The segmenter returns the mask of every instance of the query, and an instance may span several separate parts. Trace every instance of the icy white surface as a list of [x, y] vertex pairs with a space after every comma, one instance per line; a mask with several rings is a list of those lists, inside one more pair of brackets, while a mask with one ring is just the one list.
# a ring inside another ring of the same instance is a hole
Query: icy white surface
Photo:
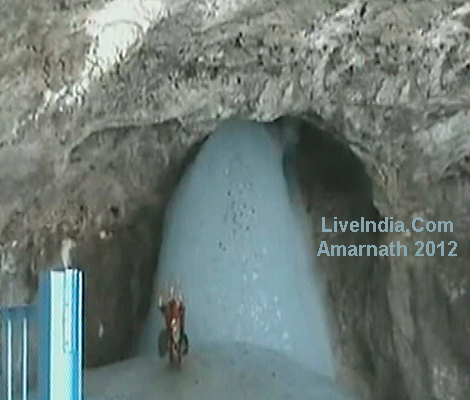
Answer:
[[274, 400], [353, 400], [332, 384], [330, 379], [312, 372], [300, 365], [275, 352], [243, 344], [230, 344], [204, 347], [195, 346], [187, 357], [181, 370], [176, 370], [169, 367], [166, 361], [159, 358], [143, 357], [126, 361], [109, 367], [104, 367], [87, 374], [85, 378], [87, 400], [218, 400], [222, 399], [239, 400], [257, 399]]
[[[162, 288], [168, 283], [179, 282], [186, 301], [187, 310], [186, 325], [190, 343], [226, 342], [245, 342], [276, 350], [302, 363], [318, 373], [334, 376], [331, 349], [324, 310], [318, 286], [315, 281], [312, 254], [297, 216], [297, 211], [291, 201], [283, 171], [282, 150], [267, 131], [273, 126], [249, 122], [228, 122], [219, 127], [205, 144], [192, 167], [181, 182], [166, 216], [164, 235], [158, 269], [157, 284]], [[156, 338], [163, 322], [155, 303], [143, 336], [141, 347], [143, 353], [155, 352], [157, 348]]]

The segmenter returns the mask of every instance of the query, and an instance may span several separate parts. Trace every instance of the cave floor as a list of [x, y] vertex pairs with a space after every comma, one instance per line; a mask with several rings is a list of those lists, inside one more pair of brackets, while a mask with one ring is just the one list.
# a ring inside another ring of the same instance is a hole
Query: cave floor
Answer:
[[85, 391], [87, 400], [104, 400], [127, 399], [131, 400], [176, 399], [206, 400], [227, 398], [238, 399], [283, 400], [287, 399], [306, 400], [351, 400], [352, 398], [333, 387], [329, 379], [314, 373], [298, 364], [275, 352], [239, 343], [226, 345], [196, 346], [184, 360], [180, 370], [169, 367], [166, 359], [143, 357], [132, 359], [113, 365], [87, 371], [85, 375]]

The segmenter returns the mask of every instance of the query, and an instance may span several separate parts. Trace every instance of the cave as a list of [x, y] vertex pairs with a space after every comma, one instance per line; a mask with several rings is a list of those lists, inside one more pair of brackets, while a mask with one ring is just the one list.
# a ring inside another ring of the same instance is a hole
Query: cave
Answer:
[[[97, 192], [104, 189], [101, 196], [99, 229], [92, 234], [79, 232], [80, 225], [65, 226], [61, 232], [42, 236], [49, 242], [50, 253], [40, 261], [43, 267], [60, 264], [59, 238], [66, 234], [77, 243], [73, 251], [73, 263], [86, 273], [86, 366], [92, 370], [130, 359], [136, 355], [136, 347], [155, 294], [154, 275], [157, 269], [165, 212], [182, 178], [191, 167], [212, 132], [202, 132], [201, 138], [188, 146], [175, 157], [169, 156], [166, 167], [157, 180], [153, 177], [155, 169], [147, 167], [162, 162], [148, 148], [148, 144], [181, 135], [181, 129], [177, 123], [138, 128], [140, 151], [133, 154], [145, 159], [145, 169], [137, 172], [131, 165], [113, 178], [125, 183], [138, 172], [142, 174], [140, 182], [155, 182], [138, 188], [147, 195], [140, 197], [133, 193], [131, 212], [127, 211], [129, 204], [118, 197], [112, 189], [117, 183], [99, 189], [94, 178], [85, 187], [85, 192], [75, 193], [76, 221], [86, 218]], [[306, 226], [305, 237], [316, 250], [322, 240], [331, 244], [380, 243], [380, 233], [322, 233], [322, 218], [352, 221], [362, 218], [377, 221], [381, 218], [373, 204], [371, 182], [362, 163], [341, 139], [334, 128], [326, 126], [318, 116], [284, 116], [265, 124], [274, 142], [278, 144], [284, 176], [290, 193], [302, 207], [302, 224]], [[321, 284], [325, 289], [327, 315], [340, 381], [352, 391], [362, 396], [370, 396], [371, 391], [389, 392], [392, 385], [396, 394], [398, 377], [389, 374], [397, 369], [392, 358], [383, 360], [379, 344], [381, 335], [389, 330], [390, 317], [387, 304], [381, 297], [387, 274], [387, 262], [376, 257], [317, 257], [316, 263], [321, 274]], [[73, 152], [70, 163], [76, 167], [82, 165], [85, 158], [84, 173], [88, 177], [91, 172], [115, 170], [115, 164], [134, 137], [132, 128], [103, 131], [96, 133], [97, 138]], [[37, 288], [37, 270], [29, 271], [26, 282], [30, 285], [33, 299]], [[79, 155], [97, 153], [102, 147], [114, 149], [109, 159], [101, 160], [97, 157]], [[382, 331], [376, 332], [369, 326], [368, 319], [383, 321]], [[8, 280], [3, 280], [4, 292], [8, 293]], [[224, 121], [216, 121], [216, 127]], [[100, 383], [104, 379], [98, 373]]]
[[[257, 305], [255, 300], [243, 300], [246, 296], [237, 297], [245, 285], [248, 299], [257, 298], [257, 292], [263, 293], [258, 302], [264, 302], [272, 290], [277, 302], [283, 296], [256, 266], [262, 256], [267, 257], [290, 236], [285, 237], [276, 245], [266, 244], [267, 232], [253, 236], [248, 243], [262, 241], [264, 253], [247, 249], [240, 235], [253, 235], [258, 226], [270, 225], [269, 230], [289, 231], [290, 227], [278, 222], [277, 216], [282, 208], [272, 208], [265, 194], [256, 201], [256, 190], [275, 195], [279, 192], [270, 183], [276, 176], [272, 173], [256, 177], [265, 166], [247, 161], [245, 168], [236, 166], [240, 159], [263, 159], [262, 154], [269, 151], [269, 146], [261, 152], [255, 139], [264, 126], [274, 145], [275, 159], [279, 158], [290, 201], [299, 205], [299, 220], [309, 251], [314, 253], [320, 240], [338, 244], [380, 243], [377, 233], [359, 234], [350, 232], [328, 237], [321, 229], [321, 218], [348, 220], [380, 220], [379, 215], [373, 205], [370, 181], [361, 162], [326, 126], [321, 126], [315, 118], [285, 116], [264, 124], [239, 121], [219, 121], [215, 129], [233, 131], [224, 144], [222, 139], [203, 155], [198, 153], [212, 142], [212, 131], [189, 149], [169, 186], [169, 194], [163, 206], [155, 220], [167, 222], [156, 226], [148, 238], [138, 237], [150, 248], [123, 246], [121, 240], [116, 244], [123, 259], [135, 259], [137, 254], [150, 252], [158, 238], [166, 238], [165, 254], [157, 254], [155, 260], [148, 265], [149, 273], [155, 273], [154, 286], [142, 300], [144, 310], [140, 316], [149, 320], [138, 326], [120, 357], [100, 364], [91, 358], [90, 367], [109, 367], [93, 369], [86, 382], [94, 389], [108, 379], [111, 389], [98, 391], [100, 397], [122, 395], [123, 386], [148, 386], [144, 381], [127, 380], [122, 370], [135, 370], [134, 375], [146, 376], [145, 371], [156, 369], [151, 365], [133, 364], [134, 357], [145, 356], [156, 352], [161, 315], [156, 306], [158, 294], [177, 272], [183, 296], [189, 295], [187, 306], [187, 331], [191, 341], [204, 343], [205, 354], [211, 355], [206, 365], [217, 365], [216, 370], [204, 366], [214, 382], [223, 362], [217, 358], [217, 346], [211, 349], [207, 343], [226, 343], [233, 339], [237, 343], [255, 343], [259, 346], [273, 349], [281, 354], [283, 348], [276, 339], [270, 341], [273, 322], [266, 316], [260, 318], [267, 321], [259, 338], [256, 334], [260, 322], [252, 324], [255, 317], [250, 315], [244, 323], [238, 313], [248, 313]], [[309, 259], [308, 269], [316, 271], [319, 286], [307, 287], [324, 298], [325, 316], [315, 310], [318, 301], [314, 299], [303, 305], [301, 315], [294, 314], [299, 305], [282, 310], [288, 328], [299, 324], [305, 313], [314, 315], [314, 325], [309, 327], [309, 338], [293, 338], [292, 344], [298, 343], [303, 350], [292, 353], [321, 376], [339, 376], [339, 381], [353, 393], [364, 396], [364, 388], [370, 387], [388, 393], [391, 385], [397, 394], [396, 382], [387, 375], [394, 366], [392, 361], [377, 367], [379, 356], [376, 348], [368, 346], [366, 337], [370, 331], [365, 314], [375, 319], [388, 316], [383, 303], [370, 303], [381, 291], [369, 286], [371, 282], [383, 280], [387, 265], [382, 262], [382, 277], [378, 272], [379, 258], [365, 256], [344, 262], [344, 257], [320, 257]], [[232, 184], [217, 183], [224, 174], [234, 174]], [[217, 226], [227, 219], [232, 230], [229, 234]], [[180, 389], [192, 393], [193, 389], [184, 381], [178, 383]], [[286, 251], [282, 251], [266, 262], [272, 266]], [[287, 275], [302, 274], [298, 269], [287, 266]], [[235, 299], [228, 302], [230, 287], [235, 287]], [[100, 330], [94, 327], [87, 332], [92, 338], [98, 331], [98, 344]], [[243, 271], [243, 283], [236, 284], [238, 271]], [[108, 356], [109, 350], [97, 344], [101, 354]], [[114, 367], [112, 362], [129, 360], [120, 367]], [[228, 260], [235, 258], [234, 276]], [[283, 271], [274, 269], [268, 273], [283, 276]], [[256, 274], [252, 287], [246, 276]], [[251, 221], [254, 214], [260, 214], [258, 223]], [[147, 314], [150, 302], [154, 303], [151, 316]], [[281, 286], [289, 285], [289, 279], [283, 277]], [[294, 254], [300, 250], [290, 252], [291, 262], [295, 263]], [[240, 257], [227, 255], [231, 248]], [[190, 204], [184, 214], [182, 201]], [[283, 376], [286, 372], [278, 369], [274, 374]], [[203, 176], [191, 183], [195, 173]], [[202, 248], [212, 256], [201, 256]], [[122, 248], [129, 248], [129, 254], [122, 254]], [[242, 370], [250, 370], [250, 366], [242, 364]], [[331, 354], [334, 336], [335, 356]], [[185, 374], [200, 376], [191, 370]], [[237, 375], [228, 368], [226, 374]], [[260, 206], [271, 211], [257, 210]], [[202, 311], [197, 304], [205, 304]], [[258, 280], [267, 280], [264, 286]], [[128, 346], [137, 341], [138, 346]], [[359, 376], [367, 379], [361, 383]], [[175, 241], [181, 245], [169, 245]], [[290, 246], [295, 248], [295, 239]], [[230, 200], [230, 205], [222, 204]]]
[[[469, 310], [468, 235], [469, 223], [469, 120], [468, 105], [469, 9], [465, 1], [375, 2], [348, 1], [232, 2], [225, 0], [170, 1], [162, 0], [49, 0], [32, 5], [24, 0], [7, 0], [2, 3], [0, 77], [0, 277], [2, 307], [32, 303], [36, 297], [38, 273], [60, 264], [63, 239], [72, 239], [76, 245], [72, 252], [73, 262], [86, 272], [86, 365], [93, 370], [133, 358], [155, 295], [153, 280], [161, 250], [164, 215], [179, 184], [219, 125], [229, 120], [250, 121], [271, 126], [274, 140], [282, 145], [283, 168], [289, 189], [305, 211], [302, 218], [313, 246], [387, 246], [398, 242], [408, 247], [408, 255], [316, 256], [318, 270], [324, 284], [333, 351], [340, 383], [364, 400], [466, 400], [470, 397]], [[418, 231], [324, 232], [322, 227], [363, 219], [374, 222], [401, 221], [408, 227], [420, 217], [423, 229]], [[283, 122], [294, 128], [287, 134], [275, 131]], [[452, 227], [446, 231], [432, 230], [433, 225]]]

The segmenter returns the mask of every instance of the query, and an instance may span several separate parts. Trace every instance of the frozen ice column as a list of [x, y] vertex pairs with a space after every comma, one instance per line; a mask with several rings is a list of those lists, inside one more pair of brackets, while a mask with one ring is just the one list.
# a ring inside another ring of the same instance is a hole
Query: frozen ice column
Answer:
[[[183, 178], [167, 211], [156, 282], [158, 287], [164, 288], [165, 283], [179, 281], [187, 307], [186, 328], [191, 346], [196, 344], [244, 342], [276, 351], [300, 362], [310, 369], [327, 376], [333, 376], [333, 360], [321, 291], [315, 276], [315, 260], [298, 217], [297, 205], [291, 202], [282, 163], [282, 150], [269, 132], [275, 126], [251, 122], [232, 122], [223, 123], [205, 143], [193, 165]], [[162, 319], [154, 302], [140, 345], [142, 352], [157, 351], [156, 334], [162, 327]]]

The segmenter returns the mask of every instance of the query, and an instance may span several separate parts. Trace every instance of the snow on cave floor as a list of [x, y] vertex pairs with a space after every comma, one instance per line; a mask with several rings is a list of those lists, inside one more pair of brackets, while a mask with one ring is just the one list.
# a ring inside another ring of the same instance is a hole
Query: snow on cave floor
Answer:
[[285, 400], [289, 399], [304, 400], [352, 400], [352, 397], [335, 388], [331, 380], [312, 371], [276, 352], [245, 344], [237, 344], [201, 346], [191, 349], [179, 370], [170, 367], [166, 358], [141, 357], [128, 360], [113, 365], [85, 371], [85, 400], [154, 400], [158, 399], [173, 400], [211, 400], [230, 399]]

